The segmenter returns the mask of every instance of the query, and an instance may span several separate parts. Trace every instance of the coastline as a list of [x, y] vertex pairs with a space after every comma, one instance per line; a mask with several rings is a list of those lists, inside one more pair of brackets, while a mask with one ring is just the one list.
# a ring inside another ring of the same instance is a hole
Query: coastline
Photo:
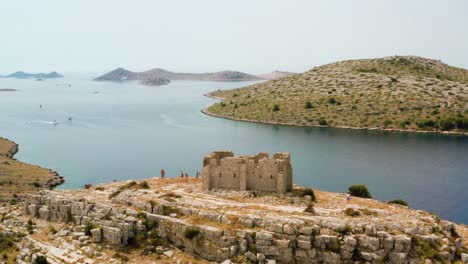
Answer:
[[[18, 191], [13, 194], [14, 198], [33, 192], [39, 188], [46, 189], [52, 189], [64, 183], [64, 177], [57, 172], [50, 169], [26, 163], [18, 160], [13, 156], [19, 152], [19, 145], [15, 142], [0, 136], [0, 179], [3, 180], [0, 189], [3, 188], [0, 199], [6, 199], [3, 196], [12, 191]], [[3, 183], [8, 182], [8, 185]]]
[[[409, 133], [432, 134], [453, 135], [464, 136], [468, 136], [468, 132], [448, 131], [430, 131], [422, 130], [400, 129], [395, 129], [375, 127], [359, 127], [341, 126], [337, 126], [305, 125], [291, 123], [277, 122], [258, 121], [249, 119], [241, 118], [230, 117], [218, 114], [213, 113], [208, 110], [212, 105], [209, 106], [202, 109], [201, 108], [201, 112], [206, 115], [214, 117], [221, 118], [229, 120], [246, 122], [262, 124], [278, 125], [298, 127], [305, 127], [328, 128], [350, 129], [357, 130], [382, 131], [391, 132]], [[211, 95], [208, 93], [203, 95], [206, 97], [223, 101], [225, 98]]]

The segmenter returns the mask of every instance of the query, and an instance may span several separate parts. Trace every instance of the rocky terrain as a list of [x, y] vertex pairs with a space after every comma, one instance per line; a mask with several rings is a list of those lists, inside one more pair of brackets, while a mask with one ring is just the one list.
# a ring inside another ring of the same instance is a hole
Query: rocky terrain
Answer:
[[262, 263], [461, 263], [468, 261], [467, 243], [468, 233], [467, 227], [439, 219], [436, 215], [402, 206], [366, 199], [353, 197], [349, 202], [343, 194], [306, 189], [296, 186], [292, 192], [285, 195], [220, 190], [203, 191], [200, 178], [154, 179], [143, 181], [116, 182], [97, 186], [88, 185], [79, 190], [64, 190], [42, 191], [35, 195], [29, 195], [23, 205], [7, 206], [0, 207], [0, 234], [14, 242], [6, 251], [6, 259], [12, 263], [28, 263], [35, 259], [46, 257], [50, 263]]
[[204, 110], [204, 112], [216, 116], [238, 120], [302, 126], [327, 126], [347, 128], [456, 133], [466, 134], [468, 130], [468, 70], [449, 66], [440, 61], [412, 56], [395, 56], [376, 59], [342, 61], [317, 67], [304, 73], [269, 81], [238, 89], [212, 92], [208, 95], [224, 100]]
[[255, 76], [240, 72], [234, 71], [225, 71], [210, 73], [178, 73], [172, 72], [157, 68], [142, 72], [133, 72], [122, 68], [118, 68], [95, 79], [95, 81], [111, 81], [134, 80], [139, 80], [145, 83], [148, 79], [152, 79], [159, 78], [170, 80], [189, 80], [212, 81], [248, 81], [259, 80], [262, 78]]
[[12, 78], [21, 79], [36, 78], [45, 79], [56, 78], [60, 78], [64, 76], [57, 73], [58, 72], [42, 73], [26, 73], [22, 71], [19, 71], [3, 77], [4, 78]]
[[24, 197], [27, 193], [33, 193], [43, 188], [52, 188], [64, 182], [63, 177], [60, 176], [54, 171], [37, 166], [25, 163], [14, 159], [14, 155], [18, 152], [18, 145], [14, 142], [0, 137], [0, 202], [7, 202], [11, 204], [15, 204]]

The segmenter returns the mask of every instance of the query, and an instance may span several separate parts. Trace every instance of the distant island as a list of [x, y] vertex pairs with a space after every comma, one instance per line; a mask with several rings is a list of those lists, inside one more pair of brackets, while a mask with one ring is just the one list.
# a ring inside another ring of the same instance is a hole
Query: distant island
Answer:
[[264, 79], [269, 80], [277, 79], [281, 78], [286, 77], [297, 74], [297, 73], [290, 72], [284, 71], [274, 71], [272, 72], [267, 74], [263, 74], [259, 75], [258, 76]]
[[468, 70], [449, 66], [441, 61], [413, 56], [393, 56], [384, 58], [342, 61], [317, 67], [306, 72], [237, 89], [211, 92], [208, 96], [223, 99], [222, 101], [204, 110], [206, 114], [230, 119], [254, 122], [304, 126], [327, 126], [344, 128], [391, 130], [415, 132], [436, 132], [468, 134]]
[[156, 80], [159, 78], [160, 80], [156, 82], [156, 85], [161, 85], [158, 83], [167, 84], [165, 80], [161, 82], [161, 79], [172, 80], [188, 80], [211, 81], [227, 82], [238, 81], [251, 81], [275, 79], [292, 75], [295, 73], [277, 71], [267, 74], [257, 76], [237, 71], [224, 71], [209, 73], [181, 73], [171, 72], [163, 69], [157, 68], [142, 72], [135, 72], [127, 70], [123, 68], [117, 68], [93, 80], [96, 81], [117, 81], [138, 80], [143, 84], [150, 84], [155, 83], [151, 80]]
[[61, 75], [54, 71], [55, 72], [45, 73], [27, 73], [22, 71], [18, 71], [16, 72], [6, 76], [3, 76], [3, 78], [7, 78], [26, 79], [34, 78], [37, 79], [43, 79], [60, 78], [65, 76]]
[[10, 92], [17, 91], [19, 90], [8, 88], [4, 88], [6, 89], [0, 89], [0, 92]]

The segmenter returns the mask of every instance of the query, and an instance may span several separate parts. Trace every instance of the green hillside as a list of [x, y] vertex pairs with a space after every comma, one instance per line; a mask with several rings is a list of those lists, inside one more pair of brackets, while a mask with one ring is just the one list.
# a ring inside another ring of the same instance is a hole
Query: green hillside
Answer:
[[228, 118], [243, 119], [251, 121], [309, 126], [322, 126], [412, 130], [468, 132], [468, 70], [449, 66], [439, 61], [417, 57], [409, 57], [396, 56], [376, 59], [342, 61], [317, 67], [304, 73], [265, 82], [234, 90], [212, 92], [210, 96], [223, 97], [223, 101], [208, 108], [206, 112]]

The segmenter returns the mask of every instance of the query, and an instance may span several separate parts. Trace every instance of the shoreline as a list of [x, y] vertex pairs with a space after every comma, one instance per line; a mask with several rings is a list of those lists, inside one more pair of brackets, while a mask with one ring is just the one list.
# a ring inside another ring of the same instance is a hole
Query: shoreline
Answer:
[[12, 145], [10, 147], [5, 153], [5, 154], [0, 153], [0, 156], [4, 156], [6, 158], [10, 160], [19, 162], [22, 166], [26, 165], [27, 166], [39, 168], [45, 170], [47, 170], [51, 178], [45, 181], [41, 182], [42, 184], [42, 188], [51, 190], [60, 185], [64, 183], [65, 181], [64, 177], [62, 176], [57, 172], [53, 170], [36, 165], [34, 165], [18, 160], [14, 157], [19, 151], [19, 145], [15, 142], [6, 138], [2, 137], [0, 137], [0, 141], [3, 141], [8, 143]]
[[[291, 123], [277, 122], [258, 121], [249, 119], [224, 116], [223, 115], [212, 113], [207, 109], [213, 105], [211, 105], [200, 110], [203, 114], [214, 117], [221, 118], [229, 120], [245, 122], [262, 124], [277, 125], [297, 127], [301, 127], [308, 128], [306, 127], [317, 128], [329, 128], [348, 129], [357, 130], [380, 131], [392, 132], [407, 133], [430, 134], [452, 135], [455, 136], [468, 136], [468, 132], [446, 131], [431, 131], [421, 130], [399, 129], [393, 129], [374, 127], [359, 127], [339, 126], [335, 126], [307, 125], [303, 125]], [[212, 95], [208, 94], [204, 94], [206, 97], [219, 100], [224, 100], [224, 98]]]

